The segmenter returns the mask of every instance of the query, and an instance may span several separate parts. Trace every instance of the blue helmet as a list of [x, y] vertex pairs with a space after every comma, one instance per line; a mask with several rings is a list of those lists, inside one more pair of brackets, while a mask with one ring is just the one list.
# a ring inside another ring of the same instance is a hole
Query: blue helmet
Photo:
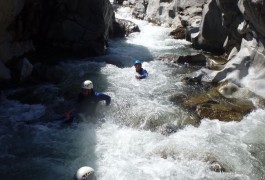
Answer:
[[134, 63], [134, 65], [138, 64], [142, 64], [140, 60], [135, 60]]

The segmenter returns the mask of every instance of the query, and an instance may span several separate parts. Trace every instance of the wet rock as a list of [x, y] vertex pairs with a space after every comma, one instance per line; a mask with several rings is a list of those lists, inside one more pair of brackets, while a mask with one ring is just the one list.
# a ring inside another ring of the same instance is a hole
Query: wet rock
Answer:
[[196, 54], [198, 55], [193, 55], [181, 56], [177, 59], [177, 63], [184, 64], [184, 63], [188, 63], [190, 65], [194, 65], [205, 66], [207, 61], [207, 57], [201, 54]]
[[212, 59], [208, 59], [207, 67], [212, 70], [220, 70], [224, 68], [224, 64], [221, 64]]
[[182, 79], [182, 83], [183, 82], [190, 85], [199, 84], [201, 84], [202, 83], [201, 78], [201, 76], [197, 76], [195, 77], [185, 77]]
[[142, 19], [143, 20], [145, 16], [145, 7], [143, 3], [137, 2], [134, 7], [133, 10], [132, 14], [135, 18], [140, 19]]
[[131, 21], [122, 19], [116, 19], [116, 23], [115, 21], [113, 25], [113, 30], [111, 34], [112, 39], [113, 38], [117, 37], [122, 38], [129, 35], [131, 33], [136, 32], [140, 32], [140, 30], [138, 26], [139, 25], [137, 25]]
[[205, 94], [193, 97], [190, 98], [185, 101], [184, 102], [184, 106], [191, 108], [195, 108], [197, 106], [201, 104], [210, 103], [215, 104], [219, 102], [218, 99], [213, 96], [209, 95], [205, 93]]
[[227, 60], [227, 58], [223, 56], [218, 56], [211, 55], [207, 56], [208, 58], [207, 64], [207, 68], [208, 68], [212, 70], [219, 70], [223, 69], [225, 64], [226, 64]]
[[165, 55], [162, 54], [155, 57], [156, 60], [158, 60], [167, 62], [172, 63], [177, 63], [177, 59], [180, 57], [176, 54], [163, 54]]
[[[184, 106], [185, 106], [192, 109], [196, 108], [196, 114], [201, 118], [217, 119], [221, 121], [240, 121], [247, 114], [251, 112], [255, 108], [252, 102], [252, 101], [245, 99], [235, 99], [237, 98], [228, 99], [223, 96], [217, 91], [220, 87], [215, 87], [206, 92], [205, 92], [200, 95], [193, 97], [190, 98], [184, 101]], [[236, 89], [232, 89], [231, 92], [237, 91], [236, 90]]]
[[187, 98], [187, 96], [183, 94], [177, 93], [174, 94], [169, 97], [169, 99], [170, 101], [175, 103], [176, 104], [183, 103]]
[[182, 26], [177, 27], [175, 30], [174, 29], [171, 33], [170, 31], [170, 36], [171, 36], [175, 39], [185, 39], [185, 33], [186, 35], [185, 28]]
[[217, 172], [225, 172], [225, 168], [219, 163], [217, 162], [212, 162], [210, 166], [210, 170]]
[[179, 127], [173, 124], [165, 124], [161, 126], [159, 130], [161, 133], [162, 134], [166, 136], [170, 136], [169, 135], [178, 131]]
[[252, 93], [246, 88], [242, 88], [235, 84], [230, 82], [228, 82], [228, 83], [224, 85], [219, 88], [218, 87], [218, 92], [223, 95], [223, 96], [227, 98], [231, 98], [246, 99], [251, 97], [253, 93]]
[[200, 123], [200, 119], [196, 114], [195, 115], [193, 111], [190, 111], [189, 113], [190, 115], [183, 120], [182, 125], [183, 126], [191, 125], [195, 127], [199, 127]]
[[[265, 54], [264, 48], [265, 46], [265, 39], [261, 38], [258, 40], [253, 37], [252, 36], [250, 40], [242, 39], [241, 48], [239, 52], [231, 60], [226, 63], [225, 68], [217, 73], [213, 80], [215, 82], [227, 80], [235, 82], [240, 85], [248, 88], [249, 90], [262, 97], [265, 98], [265, 90], [262, 85], [264, 83], [265, 71], [264, 73], [265, 60], [264, 62]], [[242, 79], [246, 79], [248, 81], [242, 81]]]
[[198, 105], [196, 109], [196, 112], [200, 118], [217, 119], [221, 121], [239, 121], [243, 119], [244, 115], [248, 113], [252, 110], [253, 110], [253, 106], [249, 105], [247, 108], [246, 112], [242, 113], [243, 112], [238, 112], [238, 108], [242, 108], [241, 107], [238, 103], [236, 106], [229, 106], [229, 104], [201, 104], [203, 105]]

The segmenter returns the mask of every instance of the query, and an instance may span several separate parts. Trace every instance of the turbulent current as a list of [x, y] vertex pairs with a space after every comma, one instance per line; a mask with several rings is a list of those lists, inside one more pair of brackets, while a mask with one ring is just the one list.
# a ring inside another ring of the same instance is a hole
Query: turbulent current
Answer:
[[[98, 180], [175, 180], [204, 179], [243, 179], [256, 180], [265, 179], [265, 109], [256, 110], [248, 115], [240, 122], [223, 122], [216, 120], [203, 119], [198, 127], [188, 124], [185, 120], [191, 115], [179, 105], [170, 100], [174, 93], [194, 92], [197, 88], [184, 85], [180, 80], [188, 73], [192, 72], [195, 68], [171, 64], [162, 60], [179, 55], [187, 55], [195, 50], [189, 49], [189, 43], [185, 41], [175, 40], [167, 36], [172, 29], [154, 26], [142, 21], [132, 20], [140, 26], [141, 32], [132, 34], [124, 40], [114, 40], [110, 41], [107, 55], [102, 57], [78, 60], [70, 60], [55, 66], [55, 79], [62, 71], [65, 76], [58, 84], [43, 84], [35, 89], [35, 94], [49, 102], [45, 104], [25, 104], [21, 102], [7, 99], [2, 95], [0, 105], [0, 171], [1, 179], [39, 179], [48, 180], [71, 179], [78, 168], [88, 166], [94, 168]], [[104, 102], [98, 104], [95, 117], [89, 117], [83, 121], [66, 126], [61, 126], [60, 121], [53, 121], [61, 114], [54, 108], [66, 104], [70, 106], [74, 103], [75, 95], [79, 92], [81, 82], [86, 79], [94, 81], [94, 89], [109, 95], [112, 99], [110, 106], [105, 106]], [[139, 80], [135, 79], [134, 59], [139, 59], [143, 61], [143, 68], [147, 70], [149, 74], [147, 79]], [[213, 165], [221, 165], [226, 172], [213, 172]], [[167, 125], [174, 133], [165, 135]], [[49, 118], [43, 120], [43, 116]]]

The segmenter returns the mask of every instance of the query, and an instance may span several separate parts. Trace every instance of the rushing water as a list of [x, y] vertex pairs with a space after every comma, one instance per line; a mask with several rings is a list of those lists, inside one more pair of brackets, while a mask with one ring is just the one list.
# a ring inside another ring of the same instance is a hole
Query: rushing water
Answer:
[[[265, 179], [265, 109], [259, 109], [249, 114], [240, 122], [221, 122], [217, 120], [203, 119], [199, 127], [188, 125], [185, 121], [190, 113], [183, 109], [177, 104], [170, 102], [171, 94], [197, 91], [195, 87], [186, 87], [181, 80], [192, 68], [170, 64], [166, 62], [157, 60], [165, 57], [192, 53], [187, 42], [171, 39], [168, 35], [169, 29], [150, 25], [145, 22], [133, 20], [140, 26], [141, 32], [133, 34], [125, 40], [111, 40], [107, 56], [95, 58], [95, 62], [81, 60], [77, 61], [71, 61], [58, 65], [55, 69], [63, 71], [67, 76], [57, 84], [45, 84], [35, 89], [35, 93], [47, 99], [48, 103], [30, 105], [7, 99], [3, 96], [0, 105], [0, 163], [0, 169], [1, 179], [71, 179], [78, 168], [84, 166], [90, 166], [95, 169], [98, 180], [156, 180], [201, 179]], [[61, 126], [59, 122], [51, 120], [59, 114], [55, 107], [66, 104], [72, 104], [74, 95], [78, 93], [81, 82], [86, 79], [90, 79], [94, 82], [95, 90], [104, 92], [112, 97], [111, 105], [106, 107], [104, 103], [100, 103], [95, 117], [90, 117], [82, 122], [72, 124], [68, 126]], [[134, 73], [133, 61], [136, 57], [144, 61], [143, 66], [149, 73], [149, 78], [139, 81], [134, 78]], [[223, 166], [227, 172], [215, 172], [210, 169], [211, 164], [216, 162]], [[164, 125], [170, 125], [177, 132], [167, 136], [163, 135]], [[44, 122], [38, 122], [43, 117], [50, 117]], [[121, 9], [124, 15], [128, 15], [126, 9]], [[62, 88], [64, 93], [59, 93]]]

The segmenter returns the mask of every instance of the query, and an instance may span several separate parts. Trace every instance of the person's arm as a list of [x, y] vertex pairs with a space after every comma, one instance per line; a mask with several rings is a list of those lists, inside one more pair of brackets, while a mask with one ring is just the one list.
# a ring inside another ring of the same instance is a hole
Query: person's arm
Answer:
[[105, 94], [101, 93], [96, 93], [96, 97], [97, 97], [99, 101], [104, 100], [105, 100], [107, 107], [109, 105], [111, 101], [111, 97]]
[[143, 79], [147, 77], [148, 75], [147, 71], [144, 69], [142, 70], [142, 74], [138, 76], [139, 79]]

